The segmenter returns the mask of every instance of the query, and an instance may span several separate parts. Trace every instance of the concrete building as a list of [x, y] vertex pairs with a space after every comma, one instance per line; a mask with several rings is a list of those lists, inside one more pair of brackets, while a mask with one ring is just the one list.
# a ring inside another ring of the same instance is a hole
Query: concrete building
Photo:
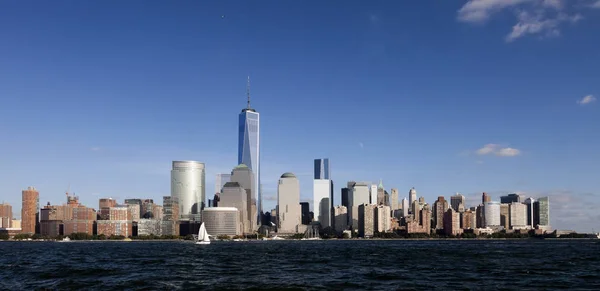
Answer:
[[[243, 164], [250, 168], [253, 175], [254, 180], [252, 184], [254, 186], [249, 194], [255, 202], [255, 206], [249, 208], [256, 208], [255, 212], [257, 216], [249, 221], [256, 223], [260, 223], [260, 219], [259, 215], [263, 212], [262, 197], [260, 163], [260, 116], [258, 112], [250, 107], [249, 79], [248, 77], [247, 98], [247, 106], [241, 112], [238, 117], [238, 164]], [[252, 229], [258, 228], [253, 225]]]
[[27, 233], [32, 234], [36, 233], [36, 229], [38, 225], [39, 215], [39, 192], [33, 187], [28, 187], [28, 189], [22, 191], [22, 199], [21, 222], [21, 228], [23, 233]]
[[460, 213], [451, 208], [444, 213], [444, 233], [447, 235], [451, 235], [455, 236], [459, 235], [463, 233], [463, 229], [460, 227], [461, 221], [460, 217]]
[[492, 228], [501, 226], [500, 219], [500, 203], [495, 201], [492, 201], [484, 203], [484, 226]]
[[153, 214], [153, 219], [162, 220], [163, 220], [163, 206], [155, 204], [154, 203], [152, 212]]
[[129, 216], [130, 216], [128, 220], [133, 220], [131, 221], [136, 222], [140, 220], [140, 205], [138, 204], [128, 204], [126, 203], [128, 210]]
[[524, 202], [524, 198], [520, 195], [515, 193], [511, 194], [509, 194], [505, 196], [501, 196], [500, 198], [500, 202], [503, 204], [509, 204], [515, 202], [522, 203]]
[[438, 198], [434, 203], [434, 209], [433, 207], [434, 212], [433, 214], [435, 229], [438, 230], [444, 229], [444, 225], [443, 221], [444, 219], [444, 215], [447, 210], [449, 206], [448, 203], [443, 196], [438, 196]]
[[309, 203], [307, 202], [300, 202], [301, 210], [301, 220], [303, 225], [307, 225], [311, 223], [312, 219], [311, 220], [310, 214]]
[[137, 222], [138, 230], [137, 235], [140, 236], [146, 236], [153, 235], [158, 236], [162, 235], [161, 226], [162, 228], [162, 221], [157, 219], [141, 219]]
[[376, 206], [371, 204], [362, 204], [358, 206], [358, 235], [361, 237], [372, 237], [374, 234], [375, 219], [374, 217]]
[[204, 163], [193, 161], [172, 161], [171, 180], [171, 197], [176, 198], [179, 202], [179, 214], [181, 220], [198, 221], [201, 219], [201, 212], [205, 198], [205, 167]]
[[465, 198], [466, 197], [458, 193], [454, 194], [456, 195], [451, 196], [451, 203], [450, 203], [453, 210], [457, 212], [462, 212], [460, 209], [461, 204], [464, 208], [465, 202], [466, 204]]
[[[431, 211], [428, 204], [423, 204], [423, 208], [420, 208], [418, 212], [414, 214], [414, 219], [407, 222], [407, 233], [411, 234], [412, 233], [421, 233], [430, 234], [431, 228]], [[413, 205], [421, 205], [416, 199], [413, 203]]]
[[369, 183], [363, 182], [355, 182], [351, 181], [347, 183], [347, 187], [349, 190], [349, 192], [348, 223], [354, 230], [358, 229], [358, 206], [362, 204], [370, 204], [370, 194]]
[[287, 172], [282, 175], [279, 180], [278, 186], [277, 199], [278, 227], [277, 231], [280, 233], [298, 233], [298, 226], [301, 225], [301, 217], [300, 194], [300, 186], [299, 181], [293, 173]]
[[2, 203], [1, 205], [0, 203], [0, 219], [2, 219], [2, 223], [0, 223], [0, 228], [11, 228], [11, 222], [13, 218], [12, 210], [12, 206], [10, 204], [6, 203]]
[[402, 212], [402, 217], [408, 217], [409, 213], [410, 206], [409, 203], [408, 199], [404, 198], [403, 198], [401, 202]]
[[394, 188], [392, 188], [391, 191], [390, 206], [392, 210], [396, 210], [400, 209], [399, 204], [399, 196], [398, 189]]
[[133, 231], [132, 226], [132, 222], [127, 220], [96, 220], [97, 232], [98, 235], [103, 235], [107, 237], [114, 236], [121, 236], [128, 237], [132, 235]]
[[[417, 192], [413, 186], [409, 191], [409, 204], [412, 208], [413, 202], [417, 201]], [[415, 213], [410, 213], [413, 214]]]
[[488, 202], [491, 202], [491, 196], [490, 196], [485, 192], [483, 192], [482, 195], [482, 204], [484, 204]]
[[[257, 221], [258, 215], [257, 217], [256, 193], [255, 178], [251, 168], [244, 164], [240, 164], [232, 170], [231, 178], [231, 182], [237, 182], [246, 192], [246, 206], [247, 208], [243, 211], [249, 223], [248, 227], [248, 231], [252, 232], [258, 228]], [[219, 206], [228, 206], [226, 205], [221, 205], [221, 202], [219, 202]]]
[[379, 233], [386, 232], [392, 231], [391, 230], [392, 226], [391, 225], [392, 218], [390, 214], [391, 214], [391, 210], [390, 206], [384, 205], [379, 205], [375, 208], [374, 219], [374, 231], [381, 232]]
[[505, 229], [509, 229], [510, 225], [509, 206], [509, 204], [502, 204], [501, 202], [500, 207], [500, 226], [501, 226]]
[[143, 200], [142, 201], [142, 205], [140, 209], [140, 218], [147, 219], [154, 219], [154, 206], [156, 205], [153, 200], [154, 199], [145, 199]]
[[321, 179], [314, 179], [313, 182], [313, 189], [314, 205], [313, 209], [315, 218], [315, 221], [319, 221], [322, 227], [328, 227], [332, 226], [331, 219], [332, 215], [331, 208], [332, 210], [333, 190], [333, 184], [331, 180]]
[[115, 199], [109, 198], [100, 198], [99, 201], [98, 215], [100, 220], [108, 220], [110, 215], [110, 209], [111, 207], [115, 207], [117, 205], [117, 201]]
[[382, 180], [380, 180], [379, 184], [377, 187], [377, 205], [384, 205], [389, 206], [389, 194], [386, 192], [382, 183]]
[[477, 226], [476, 213], [469, 209], [470, 210], [465, 210], [464, 212], [460, 213], [461, 215], [461, 223], [460, 227], [463, 229], [473, 229], [477, 228]]
[[527, 227], [527, 205], [519, 202], [513, 202], [509, 204], [509, 208], [510, 228], [513, 229], [523, 229]]
[[347, 207], [343, 206], [336, 206], [334, 209], [334, 214], [335, 220], [334, 224], [336, 232], [340, 233], [347, 229], [348, 227], [348, 211]]
[[178, 221], [172, 220], [162, 220], [161, 223], [161, 235], [166, 235], [179, 236], [180, 234], [180, 226]]
[[130, 221], [130, 216], [128, 210], [128, 206], [126, 205], [116, 205], [118, 206], [110, 207], [109, 210], [109, 220]]
[[237, 222], [240, 215], [238, 209], [233, 207], [211, 207], [209, 208], [205, 208], [203, 212], [203, 221], [205, 224], [206, 229], [209, 234], [215, 236], [221, 235], [225, 235], [234, 236], [242, 234], [242, 230]]
[[253, 233], [253, 226], [248, 218], [247, 195], [246, 190], [237, 182], [227, 182], [223, 187], [221, 195], [221, 200], [219, 203], [220, 207], [232, 207], [237, 209], [239, 217], [238, 221], [240, 230], [244, 233]]
[[163, 220], [170, 221], [177, 221], [179, 218], [179, 206], [178, 199], [170, 196], [163, 196]]

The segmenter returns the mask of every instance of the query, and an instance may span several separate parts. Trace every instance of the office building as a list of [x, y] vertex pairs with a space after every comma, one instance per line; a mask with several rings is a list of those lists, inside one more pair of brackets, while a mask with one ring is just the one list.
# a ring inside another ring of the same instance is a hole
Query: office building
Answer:
[[488, 202], [491, 202], [491, 196], [490, 196], [485, 192], [483, 192], [482, 195], [482, 204], [484, 204]]
[[277, 231], [280, 233], [298, 233], [298, 227], [301, 223], [300, 188], [299, 180], [293, 173], [287, 172], [280, 177], [278, 185], [277, 200], [278, 226]]
[[361, 237], [372, 237], [374, 234], [375, 219], [374, 217], [376, 206], [371, 204], [362, 204], [358, 206], [358, 235]]
[[220, 173], [216, 175], [215, 188], [215, 192], [213, 193], [220, 193], [224, 184], [231, 181], [231, 174], [228, 174]]
[[210, 207], [204, 209], [202, 217], [205, 224], [206, 229], [209, 234], [214, 236], [225, 235], [234, 236], [243, 234], [237, 219], [240, 217], [238, 209], [234, 207]]
[[254, 181], [253, 182], [252, 195], [255, 195], [256, 199], [257, 217], [251, 221], [260, 222], [260, 217], [257, 216], [263, 211], [262, 204], [262, 196], [260, 174], [260, 116], [258, 112], [250, 107], [250, 83], [248, 77], [247, 92], [247, 106], [240, 112], [238, 119], [238, 164], [243, 164], [250, 168], [253, 174]]
[[137, 236], [146, 236], [153, 235], [158, 236], [162, 235], [161, 226], [162, 228], [162, 221], [157, 219], [140, 219], [137, 223]]
[[350, 190], [346, 187], [341, 189], [341, 205], [346, 207], [349, 208], [349, 202]]
[[378, 189], [377, 185], [373, 184], [370, 187], [370, 204], [375, 205], [377, 205], [378, 199]]
[[130, 204], [126, 203], [127, 207], [128, 207], [129, 219], [135, 222], [139, 221], [141, 219], [140, 212], [140, 205], [138, 204]]
[[500, 203], [496, 201], [492, 201], [484, 203], [484, 226], [487, 227], [498, 227], [501, 225], [500, 220]]
[[179, 206], [178, 199], [170, 196], [163, 196], [163, 220], [172, 221], [177, 221], [179, 218]]
[[409, 191], [409, 204], [412, 208], [413, 202], [417, 201], [417, 193], [414, 187], [412, 187]]
[[510, 229], [520, 229], [527, 228], [527, 205], [519, 202], [513, 202], [509, 204]]
[[307, 225], [311, 223], [312, 220], [310, 216], [309, 203], [307, 202], [300, 202], [301, 210], [301, 220], [303, 225]]
[[454, 194], [456, 195], [451, 196], [451, 203], [450, 203], [453, 210], [457, 212], [462, 212], [460, 209], [461, 204], [462, 205], [464, 209], [465, 201], [465, 197], [462, 195], [458, 193]]
[[332, 214], [331, 209], [332, 209], [333, 191], [333, 185], [331, 180], [319, 179], [313, 181], [313, 197], [314, 205], [313, 209], [315, 218], [315, 221], [319, 221], [322, 227], [327, 227], [332, 226], [331, 221]]
[[431, 211], [428, 205], [415, 200], [412, 205], [420, 205], [418, 212], [413, 213], [414, 219], [407, 222], [407, 233], [411, 234], [412, 233], [421, 233], [430, 234], [431, 230]]
[[500, 202], [503, 204], [509, 204], [514, 202], [523, 203], [524, 201], [523, 197], [521, 195], [514, 193], [513, 194], [509, 194], [505, 196], [501, 196], [500, 198]]
[[[257, 221], [256, 221], [258, 217], [256, 212], [257, 210], [256, 190], [255, 182], [255, 178], [251, 168], [244, 164], [240, 164], [232, 170], [230, 178], [231, 182], [236, 182], [245, 190], [246, 194], [246, 209], [242, 212], [247, 216], [246, 218], [250, 224], [249, 225], [249, 231], [252, 231], [258, 229]], [[219, 203], [220, 206], [225, 206], [227, 205], [222, 205]]]
[[399, 208], [399, 196], [398, 189], [394, 188], [392, 188], [391, 191], [391, 197], [390, 206], [392, 210], [392, 211], [400, 209]]
[[402, 217], [408, 217], [409, 213], [410, 205], [409, 207], [409, 202], [407, 198], [403, 198], [401, 202], [402, 212]]
[[334, 217], [335, 223], [334, 221], [335, 231], [339, 233], [340, 233], [347, 229], [348, 227], [348, 211], [347, 207], [343, 206], [336, 206], [334, 209]]
[[505, 229], [509, 229], [510, 225], [509, 206], [508, 204], [502, 204], [501, 202], [500, 207], [500, 226], [501, 226]]
[[248, 218], [247, 195], [246, 190], [237, 182], [227, 182], [223, 187], [221, 195], [220, 207], [232, 207], [238, 209], [238, 223], [239, 227], [243, 233], [253, 233], [253, 227], [250, 222]]
[[362, 204], [370, 204], [370, 194], [369, 183], [363, 182], [355, 182], [351, 181], [347, 183], [347, 187], [349, 190], [349, 208], [348, 206], [349, 225], [354, 229], [358, 229], [358, 206]]
[[434, 202], [434, 209], [433, 207], [434, 212], [433, 215], [435, 228], [438, 230], [444, 229], [444, 225], [443, 221], [444, 219], [444, 215], [449, 206], [448, 203], [443, 196], [438, 196], [438, 200]]
[[532, 227], [530, 228], [535, 228], [534, 220], [535, 222], [534, 215], [534, 207], [535, 199], [534, 199], [530, 197], [525, 200], [525, 204], [527, 207], [527, 225], [530, 226]]
[[374, 219], [374, 230], [381, 233], [383, 232], [387, 232], [391, 231], [391, 209], [389, 206], [385, 205], [379, 205], [375, 208]]
[[179, 211], [180, 219], [183, 220], [198, 221], [201, 217], [201, 211], [205, 198], [205, 164], [195, 161], [172, 161], [171, 180], [171, 197], [176, 198], [179, 203]]
[[469, 209], [461, 213], [460, 212], [461, 218], [461, 222], [460, 227], [463, 229], [473, 229], [477, 228], [477, 226], [476, 213]]
[[27, 189], [22, 191], [22, 199], [21, 222], [21, 228], [23, 233], [35, 234], [38, 226], [39, 214], [39, 192], [33, 187], [28, 187]]
[[537, 228], [546, 230], [550, 229], [550, 225], [549, 202], [549, 197], [542, 197], [533, 203], [534, 215], [534, 226]]
[[321, 159], [315, 159], [314, 162], [314, 179], [317, 180], [319, 179], [324, 180], [331, 180], [331, 174], [330, 170], [329, 159], [328, 158], [325, 158]]

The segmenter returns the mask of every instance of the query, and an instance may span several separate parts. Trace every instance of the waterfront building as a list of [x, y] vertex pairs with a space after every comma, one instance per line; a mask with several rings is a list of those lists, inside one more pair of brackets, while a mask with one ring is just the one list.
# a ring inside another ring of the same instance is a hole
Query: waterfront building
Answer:
[[109, 218], [110, 207], [113, 207], [117, 205], [117, 201], [115, 199], [109, 198], [100, 198], [99, 201], [98, 215], [100, 220], [108, 220]]
[[178, 199], [170, 196], [163, 196], [163, 220], [170, 221], [177, 221], [179, 218], [179, 210]]
[[215, 188], [215, 193], [220, 193], [224, 184], [231, 181], [231, 174], [220, 173], [216, 175]]
[[476, 228], [484, 228], [485, 226], [485, 220], [484, 205], [482, 204], [475, 208], [476, 218]]
[[550, 225], [549, 202], [549, 197], [543, 197], [535, 201], [533, 206], [534, 212], [534, 226], [539, 229], [548, 230], [550, 229]]
[[505, 229], [509, 229], [510, 225], [509, 206], [509, 204], [502, 204], [501, 202], [500, 207], [500, 226], [501, 226]]
[[205, 164], [197, 161], [172, 161], [171, 180], [171, 196], [177, 199], [179, 203], [179, 214], [181, 220], [197, 221], [200, 220], [201, 212], [205, 198]]
[[336, 206], [334, 209], [334, 217], [335, 223], [334, 221], [335, 231], [339, 233], [340, 233], [347, 229], [348, 227], [348, 210], [346, 206]]
[[461, 204], [464, 208], [465, 202], [465, 196], [462, 195], [458, 193], [454, 194], [456, 195], [451, 196], [450, 203], [453, 210], [457, 212], [462, 212], [460, 209]]
[[525, 200], [525, 204], [527, 207], [527, 225], [530, 226], [532, 227], [530, 228], [535, 228], [534, 219], [534, 205], [535, 201], [534, 199], [530, 197]]
[[433, 211], [434, 209], [433, 217], [434, 221], [435, 229], [438, 230], [444, 229], [444, 224], [443, 222], [444, 218], [444, 214], [448, 208], [448, 203], [443, 196], [438, 196], [438, 199], [434, 202]]
[[39, 213], [39, 192], [33, 187], [28, 187], [27, 189], [22, 191], [22, 199], [21, 222], [21, 228], [23, 233], [34, 234], [38, 225]]
[[161, 230], [162, 224], [161, 220], [155, 219], [140, 219], [137, 223], [137, 235], [140, 236], [145, 236], [154, 235], [158, 236], [162, 235], [162, 231]]
[[362, 204], [358, 206], [358, 235], [361, 237], [372, 237], [374, 233], [374, 215], [376, 206], [371, 204]]
[[127, 237], [132, 236], [133, 232], [132, 226], [132, 222], [127, 220], [96, 220], [97, 234], [99, 235], [103, 235], [107, 237], [114, 236], [122, 236]]
[[163, 218], [163, 206], [155, 204], [154, 203], [152, 210], [152, 218], [158, 220], [162, 220]]
[[378, 189], [377, 185], [373, 184], [370, 187], [370, 204], [375, 205], [377, 205], [378, 199]]
[[[430, 234], [431, 228], [431, 211], [428, 204], [423, 204], [422, 208], [419, 208], [418, 212], [414, 213], [414, 219], [407, 222], [407, 233], [411, 234], [412, 233], [423, 233]], [[413, 205], [422, 205], [418, 201], [414, 200]]]
[[453, 236], [459, 235], [463, 233], [463, 229], [460, 226], [461, 221], [460, 217], [460, 213], [451, 208], [450, 208], [444, 213], [444, 217], [443, 221], [444, 227], [443, 227], [445, 235], [455, 235]]
[[260, 169], [260, 116], [258, 112], [250, 107], [250, 83], [248, 77], [247, 92], [247, 106], [243, 109], [239, 115], [238, 120], [238, 164], [243, 164], [252, 170], [254, 180], [252, 184], [254, 188], [251, 189], [252, 198], [253, 197], [257, 196], [256, 203], [257, 212], [257, 217], [251, 220], [257, 223], [260, 223], [260, 218], [258, 215], [263, 212]]
[[389, 232], [392, 228], [391, 224], [392, 218], [390, 214], [391, 214], [391, 209], [389, 206], [385, 205], [379, 205], [375, 208], [374, 219], [374, 230], [378, 232]]
[[220, 207], [233, 207], [237, 209], [239, 218], [238, 221], [240, 230], [244, 233], [252, 233], [253, 227], [250, 222], [248, 218], [247, 195], [246, 190], [237, 182], [227, 182], [223, 187], [221, 195]]
[[524, 201], [523, 197], [521, 195], [514, 193], [513, 194], [509, 194], [505, 196], [501, 196], [500, 198], [500, 202], [503, 204], [509, 204], [514, 202], [523, 203]]
[[180, 225], [178, 221], [168, 220], [162, 220], [161, 223], [161, 235], [166, 235], [179, 236], [180, 234]]
[[409, 207], [410, 209], [409, 202], [406, 198], [403, 198], [401, 202], [402, 212], [402, 217], [408, 217], [409, 213]]
[[307, 225], [311, 223], [312, 219], [311, 220], [310, 214], [309, 203], [307, 202], [300, 202], [301, 210], [301, 220], [303, 225]]
[[500, 203], [496, 201], [492, 201], [484, 203], [484, 217], [485, 227], [489, 227], [491, 228], [500, 226]]
[[13, 218], [12, 211], [12, 207], [10, 204], [6, 203], [2, 203], [1, 205], [0, 203], [0, 218], [2, 221], [0, 224], [0, 228], [11, 228], [11, 222]]
[[[236, 182], [245, 190], [246, 196], [246, 208], [243, 212], [240, 208], [239, 210], [247, 217], [245, 218], [248, 222], [248, 229], [243, 231], [248, 231], [252, 232], [258, 228], [256, 219], [258, 218], [256, 211], [257, 211], [256, 201], [255, 182], [255, 178], [251, 168], [244, 164], [240, 164], [233, 169], [231, 173], [231, 182]], [[219, 203], [220, 206], [229, 206], [227, 205], [222, 205]]]
[[133, 220], [131, 221], [136, 222], [140, 220], [140, 205], [136, 203], [137, 204], [130, 204], [126, 203], [128, 210], [128, 212], [130, 216], [128, 220]]
[[460, 213], [461, 217], [461, 223], [460, 227], [463, 229], [473, 229], [477, 228], [476, 213], [469, 209], [470, 210], [465, 210], [464, 212]]
[[398, 189], [394, 188], [392, 188], [391, 191], [391, 197], [390, 206], [392, 211], [400, 209], [399, 206], [399, 196]]
[[[417, 201], [417, 193], [414, 187], [412, 187], [409, 191], [409, 204], [412, 208], [413, 202]], [[415, 214], [413, 213], [411, 212], [411, 214]]]
[[126, 205], [117, 205], [109, 208], [109, 220], [122, 220], [129, 221], [130, 216], [128, 210], [128, 206]]
[[510, 229], [520, 229], [527, 228], [527, 205], [519, 202], [513, 202], [509, 204]]
[[347, 187], [349, 190], [349, 203], [348, 216], [349, 225], [354, 229], [358, 229], [358, 206], [362, 204], [370, 204], [370, 198], [369, 183], [363, 182], [355, 182], [351, 181], [347, 183]]
[[293, 173], [287, 172], [280, 177], [278, 185], [277, 200], [278, 226], [277, 231], [280, 233], [298, 233], [298, 227], [301, 223], [300, 188], [299, 180]]
[[96, 221], [97, 217], [96, 211], [92, 208], [86, 207], [82, 205], [77, 206], [72, 208], [72, 215], [70, 220], [65, 220], [63, 223], [63, 235], [69, 235], [75, 233], [84, 233], [92, 235], [94, 231], [94, 225]]
[[154, 210], [155, 204], [153, 200], [154, 199], [146, 199], [142, 200], [142, 205], [140, 209], [140, 217], [146, 219], [150, 219], [154, 218]]
[[242, 234], [242, 230], [239, 223], [238, 224], [239, 213], [238, 209], [234, 207], [211, 207], [203, 209], [203, 221], [205, 224], [206, 229], [209, 234], [215, 236], [221, 235], [225, 235], [234, 236]]

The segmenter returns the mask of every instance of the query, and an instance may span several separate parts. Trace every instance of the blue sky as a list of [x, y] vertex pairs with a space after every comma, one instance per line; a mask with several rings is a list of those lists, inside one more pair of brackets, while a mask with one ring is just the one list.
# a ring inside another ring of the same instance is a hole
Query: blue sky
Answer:
[[338, 205], [340, 188], [349, 180], [383, 181], [386, 188], [399, 188], [404, 197], [412, 186], [431, 203], [439, 195], [465, 194], [473, 206], [485, 190], [497, 200], [502, 193], [517, 192], [535, 197], [550, 195], [552, 225], [560, 229], [600, 230], [598, 210], [600, 206], [600, 164], [600, 108], [595, 96], [600, 96], [600, 37], [600, 2], [592, 0], [382, 1], [254, 1], [14, 1], [0, 3], [0, 200], [11, 203], [18, 217], [22, 190], [31, 185], [40, 189], [40, 203], [62, 204], [68, 185], [86, 205], [97, 208], [99, 197], [160, 199], [169, 193], [171, 160], [196, 160], [206, 162], [207, 197], [214, 193], [215, 173], [230, 172], [237, 160], [237, 115], [245, 105], [246, 77], [251, 76], [252, 106], [261, 113], [262, 175], [266, 208], [274, 207], [277, 179], [287, 170], [296, 173], [301, 181], [302, 200], [311, 200], [313, 158], [330, 157]]

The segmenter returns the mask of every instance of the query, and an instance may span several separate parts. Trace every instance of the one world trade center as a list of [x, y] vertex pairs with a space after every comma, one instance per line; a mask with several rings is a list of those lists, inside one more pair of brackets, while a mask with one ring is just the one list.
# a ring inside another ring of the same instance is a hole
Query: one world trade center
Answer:
[[254, 175], [254, 189], [252, 189], [252, 200], [256, 201], [257, 217], [257, 221], [259, 225], [261, 224], [262, 202], [262, 197], [260, 179], [260, 124], [259, 113], [250, 107], [250, 97], [249, 88], [250, 80], [248, 76], [247, 95], [247, 107], [243, 109], [239, 115], [238, 146], [238, 164], [244, 164], [250, 168]]

